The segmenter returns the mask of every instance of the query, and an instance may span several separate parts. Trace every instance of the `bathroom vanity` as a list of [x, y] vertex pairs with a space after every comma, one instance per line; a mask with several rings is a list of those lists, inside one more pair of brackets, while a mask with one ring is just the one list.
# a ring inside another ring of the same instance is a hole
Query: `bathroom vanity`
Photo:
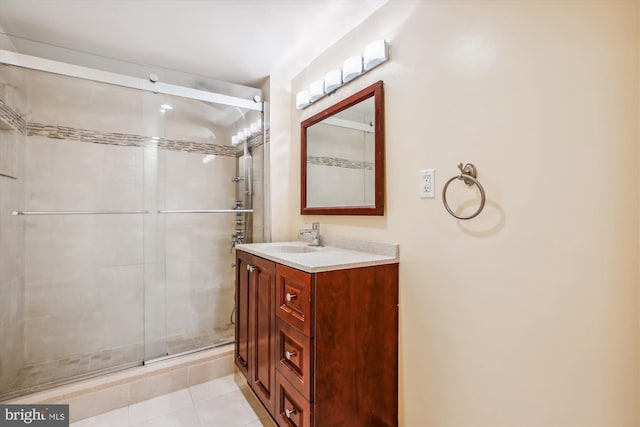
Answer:
[[238, 245], [236, 269], [236, 340], [235, 363], [261, 402], [280, 426], [313, 427], [349, 426], [356, 427], [398, 426], [397, 380], [398, 376], [398, 258], [396, 245], [374, 244], [337, 239], [334, 243], [339, 246], [312, 247], [303, 242], [265, 243]]

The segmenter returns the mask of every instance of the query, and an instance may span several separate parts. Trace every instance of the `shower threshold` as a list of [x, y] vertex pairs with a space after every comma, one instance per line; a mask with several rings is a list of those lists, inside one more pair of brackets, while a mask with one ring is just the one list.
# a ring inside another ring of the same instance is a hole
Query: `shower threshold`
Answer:
[[[153, 359], [143, 360], [144, 349], [142, 344], [135, 345], [122, 348], [74, 356], [49, 362], [27, 365], [20, 370], [12, 386], [8, 392], [0, 394], [0, 402], [43, 391], [108, 374], [184, 356], [224, 346], [234, 341], [234, 336], [229, 334], [232, 328], [225, 327], [214, 329], [219, 334], [216, 341], [211, 341], [211, 335], [207, 335], [208, 342], [204, 343], [204, 336], [168, 341], [167, 349], [170, 353]], [[193, 347], [185, 347], [189, 344]]]
[[15, 398], [2, 402], [9, 404], [41, 405], [50, 404], [68, 404], [70, 408], [70, 423], [141, 402], [156, 397], [236, 373], [234, 361], [234, 344], [228, 344], [210, 350], [200, 351], [148, 366], [137, 366], [93, 377]]
[[[7, 392], [0, 395], [0, 402], [9, 400], [25, 396], [31, 394], [78, 382], [84, 380], [93, 378], [112, 373], [121, 371], [132, 368], [138, 367], [143, 365], [143, 360], [127, 363], [107, 368], [99, 369], [81, 374], [78, 374], [44, 382], [28, 386], [24, 386]], [[24, 377], [21, 370], [19, 378]], [[23, 371], [28, 368], [37, 365], [32, 365], [23, 369]]]
[[230, 340], [224, 341], [211, 345], [195, 349], [184, 351], [180, 353], [173, 354], [169, 354], [144, 361], [143, 364], [145, 365], [149, 365], [160, 362], [192, 354], [199, 352], [208, 350], [223, 346], [234, 342], [234, 338]]

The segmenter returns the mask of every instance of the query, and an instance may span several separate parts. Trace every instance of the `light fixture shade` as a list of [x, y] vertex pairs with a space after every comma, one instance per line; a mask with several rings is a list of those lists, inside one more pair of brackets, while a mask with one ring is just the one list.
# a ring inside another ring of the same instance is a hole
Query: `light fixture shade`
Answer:
[[324, 96], [324, 81], [320, 80], [316, 81], [315, 81], [310, 84], [309, 93], [309, 98], [310, 102], [314, 102]]
[[302, 109], [309, 105], [310, 103], [309, 95], [309, 91], [308, 90], [304, 90], [299, 92], [298, 92], [296, 96], [296, 108], [298, 109]]
[[370, 43], [365, 47], [364, 52], [364, 70], [367, 71], [373, 68], [388, 59], [388, 51], [387, 44], [385, 40], [377, 40]]
[[240, 140], [238, 136], [237, 135], [233, 135], [235, 136], [232, 136], [232, 144], [233, 146], [237, 146], [240, 142]]
[[333, 70], [328, 72], [325, 76], [324, 86], [325, 92], [327, 94], [332, 92], [342, 85], [342, 70]]
[[354, 56], [349, 58], [344, 62], [343, 67], [343, 83], [349, 82], [355, 78], [363, 72], [363, 64], [361, 56]]
[[259, 133], [260, 129], [259, 124], [256, 122], [252, 123], [251, 122], [250, 128], [251, 134], [254, 135]]

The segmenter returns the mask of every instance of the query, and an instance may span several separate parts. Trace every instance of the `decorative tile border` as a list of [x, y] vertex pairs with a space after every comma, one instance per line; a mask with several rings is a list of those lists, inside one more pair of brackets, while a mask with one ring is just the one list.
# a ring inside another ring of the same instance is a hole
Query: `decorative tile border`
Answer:
[[345, 168], [351, 169], [355, 169], [374, 170], [374, 166], [373, 162], [355, 161], [340, 158], [321, 156], [307, 156], [307, 163], [309, 164], [329, 166]]
[[175, 140], [163, 138], [153, 139], [139, 135], [118, 133], [112, 133], [68, 127], [50, 125], [46, 125], [35, 123], [29, 123], [27, 126], [28, 136], [37, 136], [58, 139], [70, 140], [91, 143], [125, 146], [139, 147], [153, 145], [157, 145], [159, 148], [174, 151], [179, 151], [202, 154], [207, 154], [237, 157], [237, 151], [236, 147], [211, 144], [182, 140]]
[[61, 126], [47, 125], [36, 123], [28, 123], [27, 128], [27, 136], [40, 136], [55, 139], [70, 140], [103, 144], [127, 146], [143, 146], [146, 139], [138, 135], [111, 133]]
[[0, 99], [0, 120], [1, 120], [7, 123], [22, 134], [26, 134], [27, 123], [25, 119], [18, 113], [9, 106], [4, 100]]
[[[175, 140], [163, 138], [156, 139], [134, 134], [115, 133], [36, 123], [27, 123], [23, 117], [0, 99], [0, 119], [27, 136], [35, 136], [74, 141], [122, 146], [140, 147], [152, 145], [156, 145], [161, 149], [209, 155], [217, 155], [233, 157], [237, 157], [243, 154], [244, 148], [182, 140]], [[259, 134], [249, 140], [249, 147], [259, 147], [265, 143], [263, 135]], [[267, 143], [269, 139], [269, 133], [267, 132]]]
[[[263, 135], [264, 134], [259, 134], [249, 138], [248, 142], [250, 147], [258, 147], [264, 144], [265, 142]], [[266, 142], [269, 142], [269, 137], [270, 133], [267, 129], [266, 136]], [[239, 151], [243, 151], [242, 149]]]

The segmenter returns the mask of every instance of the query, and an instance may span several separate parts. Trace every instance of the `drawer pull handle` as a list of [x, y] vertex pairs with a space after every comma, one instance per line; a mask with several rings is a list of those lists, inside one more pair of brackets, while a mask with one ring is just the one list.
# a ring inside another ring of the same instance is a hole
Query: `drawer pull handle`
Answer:
[[286, 300], [289, 302], [297, 298], [297, 294], [295, 293], [287, 293], [286, 296]]
[[255, 271], [256, 267], [252, 265], [247, 265], [247, 269], [250, 273], [251, 272]]
[[297, 413], [297, 411], [295, 407], [291, 409], [285, 409], [285, 415], [287, 418], [291, 418], [291, 415]]
[[287, 360], [291, 360], [291, 358], [296, 356], [297, 353], [294, 351], [285, 351], [285, 357]]

